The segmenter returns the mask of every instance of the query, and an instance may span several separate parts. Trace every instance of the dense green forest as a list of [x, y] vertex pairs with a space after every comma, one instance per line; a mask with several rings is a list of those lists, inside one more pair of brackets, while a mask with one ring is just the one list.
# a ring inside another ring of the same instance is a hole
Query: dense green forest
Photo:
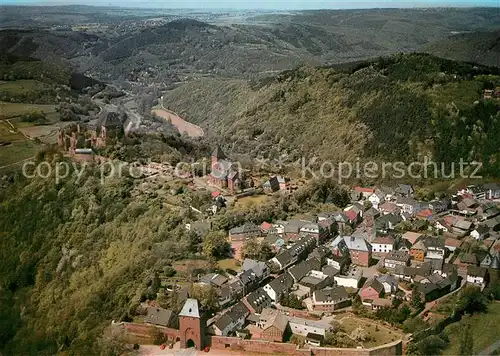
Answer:
[[179, 113], [188, 120], [203, 126], [208, 135], [226, 146], [229, 151], [274, 157], [285, 152], [293, 159], [305, 155], [338, 161], [353, 160], [359, 157], [375, 159], [411, 161], [425, 155], [446, 163], [477, 160], [485, 163], [488, 172], [500, 175], [500, 158], [496, 141], [500, 134], [500, 100], [492, 99], [482, 100], [483, 89], [500, 85], [499, 70], [439, 58], [424, 54], [401, 54], [351, 66], [314, 68], [302, 67], [281, 74], [275, 78], [251, 82], [239, 80], [207, 79], [187, 84], [168, 93], [164, 98], [165, 105]]
[[[121, 178], [109, 178], [102, 182], [99, 167], [88, 167], [79, 179], [76, 173], [57, 183], [53, 174], [48, 179], [36, 178], [31, 180], [16, 175], [0, 194], [0, 352], [4, 354], [53, 354], [59, 352], [74, 354], [106, 354], [100, 335], [112, 320], [130, 320], [141, 300], [156, 298], [159, 290], [158, 275], [167, 269], [171, 273], [173, 262], [186, 258], [205, 259], [213, 265], [214, 259], [224, 258], [228, 250], [227, 230], [246, 221], [260, 222], [279, 218], [284, 219], [299, 213], [314, 211], [326, 207], [344, 206], [348, 201], [348, 193], [330, 180], [314, 182], [291, 195], [271, 201], [262, 209], [251, 207], [237, 211], [225, 210], [214, 219], [212, 231], [202, 238], [186, 232], [184, 224], [197, 218], [186, 208], [190, 205], [201, 206], [210, 202], [210, 194], [191, 191], [181, 184], [173, 194], [178, 204], [167, 203], [167, 197], [154, 193], [137, 194], [141, 179], [137, 180], [125, 175]], [[48, 152], [38, 157], [53, 165], [62, 159]]]

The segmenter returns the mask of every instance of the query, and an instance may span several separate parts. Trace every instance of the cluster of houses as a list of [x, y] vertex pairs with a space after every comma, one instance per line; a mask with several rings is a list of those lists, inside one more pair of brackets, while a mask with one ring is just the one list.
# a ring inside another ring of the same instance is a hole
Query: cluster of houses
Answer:
[[415, 200], [413, 188], [408, 185], [401, 185], [394, 189], [355, 187], [352, 191], [353, 202], [342, 211], [321, 213], [309, 218], [258, 224], [246, 223], [229, 231], [230, 241], [245, 241], [256, 239], [267, 241], [277, 253], [270, 261], [244, 260], [238, 275], [228, 277], [212, 273], [200, 277], [199, 282], [214, 287], [217, 291], [222, 313], [213, 318], [209, 328], [214, 335], [231, 335], [245, 329], [251, 329], [252, 338], [283, 342], [291, 334], [300, 333], [312, 344], [320, 344], [328, 327], [320, 328], [317, 322], [302, 320], [295, 325], [296, 317], [287, 315], [280, 302], [292, 296], [301, 302], [307, 313], [322, 315], [349, 306], [355, 296], [359, 295], [363, 304], [373, 309], [391, 306], [396, 293], [409, 300], [415, 292], [420, 293], [423, 301], [432, 301], [455, 290], [466, 283], [486, 288], [491, 270], [500, 270], [500, 209], [494, 200], [500, 198], [500, 184], [487, 184], [483, 186], [468, 186], [449, 199], [445, 198], [429, 202]]

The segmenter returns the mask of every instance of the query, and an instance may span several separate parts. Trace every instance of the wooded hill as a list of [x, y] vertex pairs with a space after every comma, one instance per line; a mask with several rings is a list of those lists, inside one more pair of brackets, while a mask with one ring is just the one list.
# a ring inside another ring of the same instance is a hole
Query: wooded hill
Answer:
[[422, 51], [433, 54], [440, 57], [457, 60], [472, 62], [490, 66], [500, 66], [500, 31], [494, 31], [490, 32], [464, 33], [453, 35], [446, 39], [429, 44], [423, 47]]
[[499, 167], [500, 158], [496, 141], [500, 134], [500, 100], [482, 100], [483, 89], [500, 85], [499, 70], [465, 63], [446, 60], [424, 54], [402, 54], [344, 68], [320, 68], [302, 67], [285, 72], [274, 78], [257, 82], [237, 80], [205, 79], [182, 86], [166, 94], [163, 103], [190, 121], [202, 126], [210, 138], [221, 143], [231, 152], [274, 158], [286, 152], [293, 160], [303, 156], [313, 156], [338, 162], [362, 158], [411, 161], [422, 155], [430, 156], [439, 162], [459, 162], [460, 158], [485, 162], [490, 172], [500, 173]]

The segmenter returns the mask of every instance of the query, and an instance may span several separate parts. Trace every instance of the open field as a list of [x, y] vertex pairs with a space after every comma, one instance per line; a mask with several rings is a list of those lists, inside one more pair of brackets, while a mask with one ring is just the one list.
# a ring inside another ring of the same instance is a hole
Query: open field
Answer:
[[181, 134], [185, 132], [188, 136], [193, 137], [201, 137], [204, 135], [203, 131], [200, 127], [196, 125], [186, 121], [181, 118], [176, 114], [170, 111], [163, 109], [156, 109], [151, 112], [158, 116], [170, 121], [172, 125], [176, 127]]
[[18, 116], [36, 111], [37, 112], [42, 112], [46, 114], [48, 120], [51, 121], [50, 118], [53, 114], [57, 114], [54, 105], [42, 105], [34, 104], [16, 103], [0, 102], [0, 118], [9, 118]]
[[54, 124], [48, 125], [28, 126], [28, 125], [20, 127], [15, 124], [17, 128], [21, 133], [30, 138], [37, 138], [44, 143], [48, 144], [52, 144], [57, 143], [58, 133], [60, 128], [64, 127], [73, 123], [74, 122], [59, 122]]
[[248, 208], [253, 206], [257, 206], [261, 205], [265, 203], [271, 199], [272, 198], [266, 195], [254, 195], [252, 196], [248, 196], [240, 198], [235, 202], [235, 208]]
[[208, 263], [206, 260], [202, 260], [186, 259], [187, 260], [182, 260], [176, 261], [172, 264], [173, 268], [178, 272], [184, 272], [189, 269], [204, 268], [208, 268]]
[[6, 146], [0, 147], [0, 168], [26, 159], [35, 156], [41, 146], [34, 143], [30, 141], [24, 141], [22, 142], [14, 143]]
[[0, 93], [14, 94], [28, 94], [33, 92], [37, 92], [42, 90], [51, 88], [51, 86], [47, 84], [34, 80], [18, 80], [5, 82], [0, 83]]
[[374, 321], [367, 321], [350, 316], [346, 316], [348, 317], [344, 317], [339, 321], [343, 330], [350, 335], [355, 329], [359, 327], [363, 328], [366, 333], [368, 337], [368, 340], [362, 343], [364, 348], [369, 348], [377, 346], [397, 340], [403, 338], [403, 332], [395, 330], [379, 324]]
[[218, 264], [219, 268], [223, 269], [227, 269], [238, 270], [239, 268], [238, 264], [237, 266], [238, 261], [235, 259], [226, 259], [218, 261]]
[[[471, 328], [474, 342], [473, 347], [474, 355], [482, 351], [495, 342], [499, 340], [500, 330], [500, 302], [495, 302], [488, 305], [488, 313], [475, 315], [470, 318]], [[449, 347], [443, 351], [444, 355], [459, 355], [459, 342], [463, 328], [463, 320], [460, 322], [452, 324], [445, 328], [445, 331], [448, 335], [450, 339]]]

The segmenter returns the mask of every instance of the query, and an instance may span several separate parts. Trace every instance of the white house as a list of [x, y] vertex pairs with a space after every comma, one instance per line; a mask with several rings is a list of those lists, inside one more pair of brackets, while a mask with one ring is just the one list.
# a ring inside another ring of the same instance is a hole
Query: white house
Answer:
[[276, 232], [279, 236], [280, 235], [284, 234], [284, 231], [286, 223], [281, 221], [277, 221], [272, 225], [275, 230], [276, 228]]
[[375, 191], [375, 192], [368, 197], [368, 199], [371, 203], [373, 207], [378, 208], [379, 205], [385, 202], [385, 194], [382, 192], [378, 190]]
[[326, 324], [307, 319], [293, 317], [289, 317], [289, 325], [292, 333], [297, 335], [306, 336], [310, 333], [312, 333], [324, 336], [327, 331], [331, 328]]
[[340, 275], [334, 276], [334, 280], [337, 285], [347, 287], [354, 288], [358, 288], [358, 286], [363, 275], [363, 271], [361, 269], [355, 268], [354, 269], [350, 271], [347, 275]]
[[443, 224], [443, 223], [438, 220], [438, 222], [437, 220], [434, 226], [435, 228], [444, 232], [449, 232], [449, 229], [444, 225]]
[[395, 241], [393, 237], [389, 236], [378, 236], [374, 239], [373, 239], [371, 243], [372, 247], [372, 253], [388, 253], [392, 251], [393, 250]]
[[398, 283], [395, 277], [391, 275], [387, 274], [377, 277], [377, 279], [384, 287], [384, 291], [385, 295], [391, 295], [395, 293], [398, 289]]
[[480, 225], [470, 233], [470, 236], [474, 237], [477, 240], [481, 240], [485, 239], [490, 231], [490, 229], [485, 225]]
[[267, 293], [271, 300], [275, 302], [279, 302], [279, 301], [284, 294], [289, 292], [292, 287], [293, 287], [294, 281], [293, 277], [287, 272], [285, 272], [279, 277], [273, 280], [269, 283], [263, 287], [264, 291]]
[[487, 279], [488, 273], [486, 268], [474, 266], [469, 266], [467, 269], [467, 275], [466, 279], [467, 283], [475, 284], [476, 285], [481, 287], [481, 289], [484, 289], [487, 283]]
[[393, 269], [397, 267], [396, 266], [400, 265], [402, 266], [406, 266], [410, 264], [410, 256], [408, 252], [403, 250], [400, 250], [396, 251], [392, 251], [385, 257], [384, 262], [384, 267], [389, 269]]
[[331, 266], [340, 271], [342, 268], [344, 264], [345, 260], [343, 257], [334, 255], [326, 259], [326, 262], [328, 266]]
[[431, 259], [443, 259], [445, 254], [445, 252], [444, 241], [438, 238], [428, 238], [423, 241], [423, 242], [426, 248], [426, 258]]
[[232, 308], [227, 312], [219, 317], [215, 322], [213, 327], [215, 335], [222, 336], [227, 336], [230, 332], [238, 330], [242, 328], [249, 313], [249, 312], [245, 305], [241, 301]]

